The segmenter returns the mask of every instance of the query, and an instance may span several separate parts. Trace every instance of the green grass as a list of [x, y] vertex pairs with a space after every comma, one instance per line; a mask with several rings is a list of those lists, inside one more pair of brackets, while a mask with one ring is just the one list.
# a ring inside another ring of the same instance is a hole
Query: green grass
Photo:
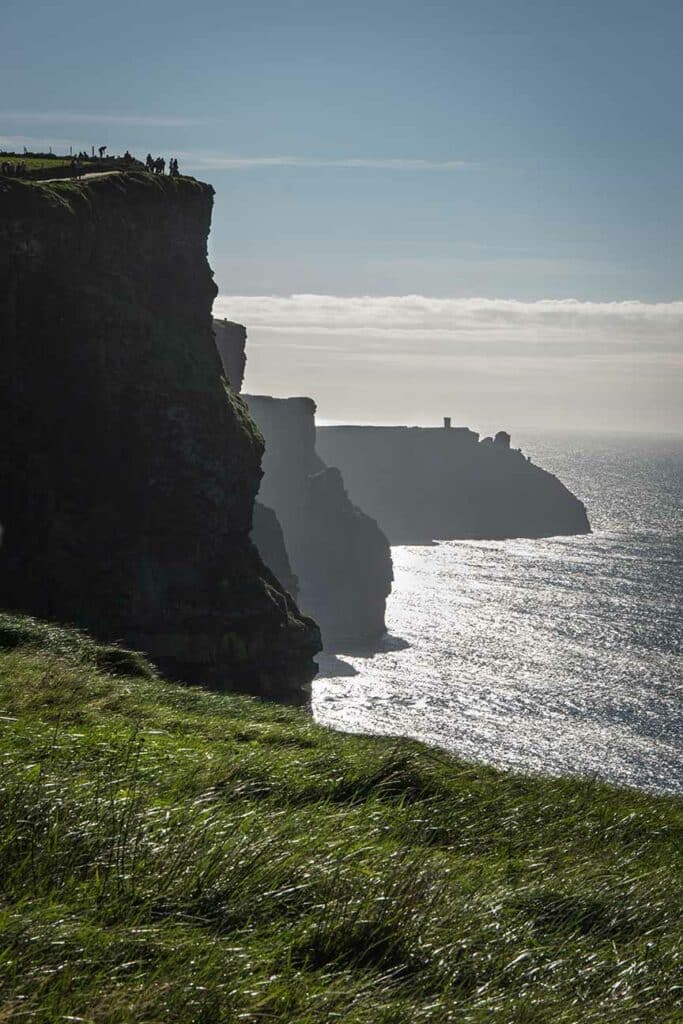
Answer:
[[102, 648], [73, 631], [3, 616], [0, 627], [0, 1021], [173, 1022], [271, 1022], [368, 1024], [492, 1022], [526, 1024], [681, 1022], [681, 803], [586, 782], [527, 778], [463, 764], [412, 743], [342, 736], [316, 726], [301, 711], [166, 684], [138, 655]]
[[0, 162], [7, 160], [11, 163], [24, 162], [30, 171], [48, 169], [58, 167], [68, 166], [71, 163], [72, 157], [28, 156], [23, 154], [2, 152], [0, 155]]

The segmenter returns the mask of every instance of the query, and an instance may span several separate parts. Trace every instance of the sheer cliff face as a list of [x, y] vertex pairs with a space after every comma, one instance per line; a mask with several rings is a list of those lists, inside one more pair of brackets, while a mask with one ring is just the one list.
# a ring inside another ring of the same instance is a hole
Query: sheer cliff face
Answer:
[[286, 547], [282, 528], [273, 509], [268, 507], [257, 501], [254, 506], [252, 537], [264, 562], [275, 574], [277, 578], [288, 593], [296, 600], [298, 596], [299, 589], [298, 580], [292, 569]]
[[[388, 543], [375, 521], [351, 504], [339, 470], [325, 466], [315, 451], [315, 403], [309, 398], [276, 399], [265, 396], [245, 396], [249, 408], [265, 438], [264, 475], [259, 496], [264, 503], [273, 508], [281, 525], [291, 565], [298, 578], [300, 605], [320, 623], [327, 648], [376, 639], [385, 631], [384, 611], [392, 580], [391, 556]], [[264, 539], [260, 531], [255, 528], [254, 537], [265, 559]]]
[[342, 426], [318, 428], [316, 444], [322, 458], [340, 467], [352, 499], [374, 516], [393, 544], [427, 543], [437, 539], [495, 539], [579, 534], [591, 531], [584, 506], [556, 477], [529, 462], [520, 452], [509, 449], [510, 436], [501, 430], [494, 440], [478, 441], [478, 434], [462, 429]]
[[0, 185], [0, 329], [3, 341], [3, 371], [0, 381], [0, 518], [5, 530], [0, 557], [0, 601], [4, 606], [85, 626], [100, 637], [121, 639], [150, 653], [163, 666], [181, 677], [267, 695], [298, 699], [316, 671], [311, 657], [319, 647], [317, 627], [302, 615], [261, 560], [249, 539], [254, 499], [260, 480], [262, 441], [240, 399], [223, 386], [210, 313], [215, 288], [205, 252], [214, 190], [195, 181], [130, 174], [56, 185], [7, 182]]
[[246, 365], [246, 356], [245, 351], [247, 332], [243, 325], [225, 319], [213, 321], [214, 334], [218, 351], [226, 379], [234, 391], [238, 393], [241, 391]]

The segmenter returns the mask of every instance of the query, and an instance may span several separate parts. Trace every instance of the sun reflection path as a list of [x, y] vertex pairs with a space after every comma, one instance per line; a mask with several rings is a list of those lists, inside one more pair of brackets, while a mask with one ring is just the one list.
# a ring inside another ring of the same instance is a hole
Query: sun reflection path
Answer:
[[660, 571], [667, 552], [652, 560], [622, 535], [599, 533], [586, 537], [486, 542], [448, 542], [429, 547], [394, 547], [395, 582], [387, 613], [388, 632], [408, 644], [401, 650], [389, 644], [373, 654], [343, 654], [327, 665], [314, 687], [313, 710], [318, 721], [345, 731], [411, 736], [469, 759], [530, 772], [594, 775], [616, 783], [682, 793], [680, 660], [674, 589]]

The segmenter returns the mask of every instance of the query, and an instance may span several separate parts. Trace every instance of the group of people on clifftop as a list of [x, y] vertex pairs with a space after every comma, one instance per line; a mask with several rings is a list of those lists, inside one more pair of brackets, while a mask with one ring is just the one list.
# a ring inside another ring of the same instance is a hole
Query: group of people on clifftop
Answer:
[[[44, 178], [52, 176], [81, 178], [86, 171], [128, 170], [142, 167], [141, 163], [127, 149], [123, 157], [105, 156], [106, 147], [102, 145], [99, 149], [99, 161], [94, 155], [90, 156], [84, 151], [67, 158], [54, 158], [51, 153], [49, 159], [35, 167], [30, 167], [25, 160], [11, 160], [3, 159], [0, 163], [0, 175], [21, 178]], [[166, 174], [167, 159], [161, 157], [153, 157], [149, 152], [143, 165], [149, 173], [160, 175]], [[180, 175], [177, 158], [171, 158], [168, 162], [168, 176], [176, 177]], [[53, 172], [52, 167], [52, 159], [55, 160]]]
[[15, 163], [8, 161], [3, 161], [0, 165], [0, 174], [8, 176], [11, 176], [23, 178], [30, 176], [28, 167], [25, 161], [19, 161]]
[[[146, 169], [151, 173], [164, 175], [166, 168], [166, 160], [162, 157], [153, 158], [148, 152], [145, 162]], [[176, 158], [169, 159], [169, 176], [179, 176], [178, 161]]]

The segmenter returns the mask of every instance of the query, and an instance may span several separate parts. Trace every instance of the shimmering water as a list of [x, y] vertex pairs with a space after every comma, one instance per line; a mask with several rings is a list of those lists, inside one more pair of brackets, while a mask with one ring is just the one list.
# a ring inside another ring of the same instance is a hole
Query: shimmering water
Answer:
[[314, 713], [318, 720], [341, 730], [412, 736], [472, 760], [534, 772], [590, 775], [651, 790], [683, 792], [683, 695], [681, 605], [683, 553], [683, 446], [677, 441], [559, 436], [541, 440], [526, 437], [520, 442], [536, 463], [556, 473], [586, 503], [594, 532], [587, 537], [481, 542], [446, 542], [430, 547], [394, 547], [395, 581], [386, 616], [390, 635], [382, 650], [365, 656], [320, 657], [322, 678], [314, 684]]

